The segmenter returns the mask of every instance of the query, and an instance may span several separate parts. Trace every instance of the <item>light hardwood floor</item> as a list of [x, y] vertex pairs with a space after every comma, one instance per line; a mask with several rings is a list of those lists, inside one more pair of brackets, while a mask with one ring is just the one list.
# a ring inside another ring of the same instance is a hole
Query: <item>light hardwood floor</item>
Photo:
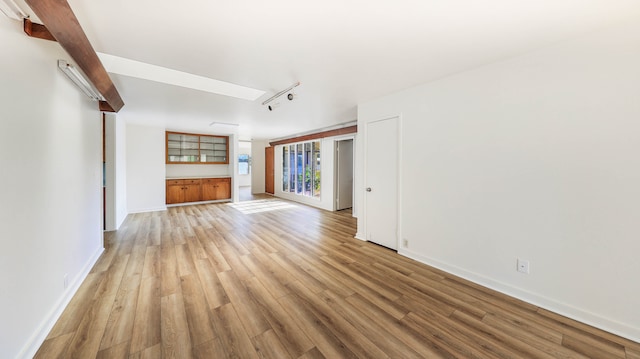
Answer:
[[165, 212], [130, 215], [120, 230], [109, 234], [107, 248], [39, 350], [37, 358], [416, 358], [640, 358], [640, 345], [495, 292], [403, 257], [388, 249], [354, 239], [355, 221], [349, 212], [331, 213], [269, 197], [260, 200], [231, 204], [213, 204], [171, 208]]

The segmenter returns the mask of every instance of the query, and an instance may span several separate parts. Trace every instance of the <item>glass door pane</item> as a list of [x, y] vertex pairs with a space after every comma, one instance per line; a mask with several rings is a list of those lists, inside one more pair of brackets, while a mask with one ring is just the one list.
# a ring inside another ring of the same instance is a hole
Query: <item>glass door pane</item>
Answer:
[[288, 191], [289, 183], [289, 162], [288, 164], [289, 156], [289, 150], [288, 146], [283, 146], [283, 151], [282, 166], [283, 170], [282, 183], [282, 188], [283, 192], [287, 192]]
[[313, 160], [313, 197], [320, 197], [320, 189], [321, 181], [320, 168], [321, 170], [320, 161], [320, 141], [314, 141], [313, 144], [313, 156], [312, 154]]
[[295, 177], [296, 179], [295, 171], [295, 146], [291, 145], [289, 147], [289, 192], [295, 192]]
[[312, 196], [312, 178], [313, 172], [312, 165], [311, 144], [311, 142], [304, 143], [304, 196]]
[[303, 153], [303, 144], [297, 144], [296, 147], [296, 193], [301, 194], [303, 189], [304, 164]]

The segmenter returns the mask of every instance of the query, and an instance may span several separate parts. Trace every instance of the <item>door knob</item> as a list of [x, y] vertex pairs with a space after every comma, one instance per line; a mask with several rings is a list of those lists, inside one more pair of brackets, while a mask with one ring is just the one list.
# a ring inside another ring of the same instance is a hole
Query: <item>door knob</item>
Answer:
[[371, 192], [372, 191], [371, 187], [370, 187], [366, 188], [367, 193], [368, 192]]

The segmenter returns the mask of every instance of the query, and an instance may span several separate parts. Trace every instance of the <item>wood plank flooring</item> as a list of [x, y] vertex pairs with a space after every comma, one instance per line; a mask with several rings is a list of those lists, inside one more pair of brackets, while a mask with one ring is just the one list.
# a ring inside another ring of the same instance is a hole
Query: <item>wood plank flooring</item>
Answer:
[[640, 358], [640, 345], [490, 290], [406, 258], [374, 244], [354, 239], [355, 221], [350, 212], [333, 213], [269, 197], [236, 204], [211, 204], [171, 208], [167, 211], [130, 215], [120, 230], [109, 234], [107, 248], [37, 353], [36, 358], [555, 358]]

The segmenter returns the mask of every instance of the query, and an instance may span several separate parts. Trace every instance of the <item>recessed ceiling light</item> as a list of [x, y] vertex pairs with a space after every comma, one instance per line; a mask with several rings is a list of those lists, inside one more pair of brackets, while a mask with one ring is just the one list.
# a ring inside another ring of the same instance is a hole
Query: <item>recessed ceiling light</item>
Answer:
[[265, 91], [251, 88], [184, 72], [142, 62], [98, 52], [99, 58], [108, 72], [178, 86], [199, 90], [222, 95], [232, 97], [253, 101], [264, 95]]
[[214, 121], [209, 124], [209, 126], [219, 125], [230, 126], [239, 126], [239, 124], [233, 123], [218, 122]]

